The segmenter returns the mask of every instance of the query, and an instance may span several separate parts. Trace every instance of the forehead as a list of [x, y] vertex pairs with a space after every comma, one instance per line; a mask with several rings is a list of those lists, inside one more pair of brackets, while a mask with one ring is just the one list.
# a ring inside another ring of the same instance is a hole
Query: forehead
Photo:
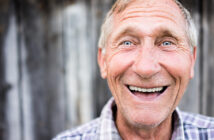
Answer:
[[182, 16], [181, 11], [177, 4], [176, 4], [174, 0], [129, 0], [131, 1], [127, 3], [126, 2], [124, 6], [122, 2], [120, 3], [122, 4], [118, 4], [118, 8], [115, 9], [116, 13], [120, 13], [115, 15], [118, 15], [123, 16], [131, 13], [135, 11], [147, 13], [147, 12], [151, 12], [153, 10], [158, 10], [159, 8], [159, 12], [170, 12], [171, 14], [172, 15], [177, 14], [181, 16], [179, 17], [183, 17], [183, 14]]
[[125, 23], [125, 25], [132, 25], [136, 27], [139, 25], [135, 24], [136, 22], [140, 22], [140, 25], [149, 24], [147, 23], [156, 24], [153, 26], [159, 26], [161, 22], [164, 23], [168, 23], [173, 26], [180, 27], [183, 29], [186, 27], [185, 21], [180, 9], [177, 5], [173, 0], [136, 0], [129, 3], [124, 10], [119, 13], [113, 15], [114, 23], [113, 27], [118, 28], [123, 27]]

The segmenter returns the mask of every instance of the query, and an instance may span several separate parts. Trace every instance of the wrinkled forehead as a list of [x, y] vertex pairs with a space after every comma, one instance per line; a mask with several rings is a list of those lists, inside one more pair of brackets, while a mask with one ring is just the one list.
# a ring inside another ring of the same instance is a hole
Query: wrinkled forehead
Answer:
[[133, 0], [121, 11], [115, 14], [114, 15], [114, 21], [116, 22], [120, 22], [127, 19], [131, 18], [140, 17], [152, 17], [154, 16], [159, 17], [163, 17], [172, 21], [178, 24], [186, 25], [185, 24], [185, 20], [183, 15], [180, 9], [176, 3], [175, 4], [174, 0]]

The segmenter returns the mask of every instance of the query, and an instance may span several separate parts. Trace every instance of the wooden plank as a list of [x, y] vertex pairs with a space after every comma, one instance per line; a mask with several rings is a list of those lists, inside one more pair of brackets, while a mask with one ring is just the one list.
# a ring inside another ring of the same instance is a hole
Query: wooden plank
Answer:
[[[63, 28], [64, 40], [64, 49], [65, 55], [64, 53], [65, 67], [65, 79], [66, 93], [67, 101], [66, 99], [67, 107], [66, 114], [68, 127], [74, 127], [82, 123], [91, 119], [90, 113], [87, 111], [92, 111], [90, 107], [91, 107], [90, 102], [84, 100], [83, 94], [86, 94], [85, 97], [89, 96], [90, 92], [90, 88], [86, 87], [82, 81], [82, 80], [86, 80], [86, 84], [90, 85], [87, 80], [89, 80], [86, 75], [86, 74], [90, 76], [90, 62], [87, 61], [91, 59], [88, 56], [88, 60], [80, 60], [85, 57], [85, 53], [83, 52], [87, 52], [87, 49], [83, 50], [81, 50], [81, 46], [85, 47], [87, 42], [86, 36], [86, 32], [85, 28], [86, 24], [86, 10], [85, 3], [81, 2], [76, 2], [71, 5], [67, 5], [65, 6], [63, 20], [64, 24]], [[84, 65], [87, 67], [85, 73], [81, 72], [85, 70], [81, 66], [82, 61], [88, 62], [88, 63]], [[82, 118], [83, 113], [82, 115], [81, 111], [84, 111], [90, 114], [86, 115], [84, 116], [86, 117], [90, 117], [86, 119]], [[89, 103], [86, 107], [85, 107], [82, 102]], [[89, 91], [85, 93], [83, 93], [83, 92], [84, 88]], [[80, 77], [81, 75], [86, 76], [86, 77]], [[83, 105], [86, 109], [82, 109]], [[86, 99], [90, 101], [90, 98]]]
[[93, 112], [95, 111], [93, 108], [93, 101], [92, 96], [93, 98], [92, 88], [93, 82], [92, 82], [94, 74], [93, 68], [94, 64], [94, 55], [91, 55], [95, 48], [91, 45], [93, 40], [90, 40], [91, 36], [91, 28], [89, 27], [91, 20], [86, 20], [90, 16], [87, 11], [88, 9], [87, 4], [86, 6], [87, 1], [80, 1], [70, 5], [66, 5], [64, 11], [64, 20], [63, 18], [64, 26], [64, 32], [63, 30], [64, 35], [65, 61], [65, 77], [66, 81], [65, 83], [66, 87], [67, 103], [67, 111], [68, 127], [74, 127], [80, 124], [87, 122], [93, 118]]
[[10, 86], [7, 82], [5, 76], [5, 55], [4, 53], [5, 41], [6, 43], [5, 38], [7, 34], [8, 30], [9, 18], [10, 13], [11, 15], [11, 7], [10, 0], [3, 0], [5, 1], [0, 1], [0, 115], [0, 139], [6, 139], [7, 137], [8, 130], [7, 125], [6, 111], [7, 99], [7, 92]]
[[214, 116], [214, 101], [213, 103], [214, 97], [214, 91], [213, 87], [214, 83], [214, 77], [213, 73], [214, 69], [214, 42], [213, 38], [214, 32], [214, 15], [213, 17], [214, 11], [213, 9], [214, 1], [210, 0], [206, 0], [208, 1], [203, 1], [203, 20], [203, 41], [202, 39], [203, 47], [201, 48], [202, 56], [202, 63], [203, 61], [202, 68], [202, 73], [201, 71], [202, 77], [202, 82], [201, 84], [203, 85], [202, 90], [202, 104], [201, 102], [202, 109], [202, 113], [207, 115]]
[[65, 84], [65, 69], [64, 64], [65, 64], [63, 56], [64, 49], [63, 42], [63, 11], [61, 8], [62, 3], [59, 3], [51, 1], [51, 3], [55, 3], [51, 9], [52, 9], [52, 11], [48, 20], [48, 22], [46, 26], [48, 26], [48, 35], [47, 33], [48, 39], [47, 41], [48, 45], [48, 50], [49, 50], [46, 54], [46, 69], [45, 73], [47, 74], [46, 80], [47, 86], [48, 86], [46, 95], [47, 97], [47, 108], [48, 112], [43, 112], [49, 120], [47, 129], [46, 130], [49, 138], [54, 135], [58, 132], [61, 131], [66, 128], [67, 123], [66, 120], [66, 105]]
[[60, 11], [61, 10], [57, 8], [61, 5], [56, 6], [53, 0], [49, 4], [48, 1], [37, 1], [23, 0], [19, 2], [20, 6], [20, 25], [22, 28], [20, 35], [23, 37], [20, 38], [21, 74], [22, 80], [21, 89], [23, 116], [23, 140], [44, 139], [50, 139], [55, 135], [58, 131], [63, 129], [65, 124], [65, 120], [64, 87], [63, 71], [62, 42], [62, 28]]
[[7, 104], [5, 110], [6, 108], [7, 122], [7, 129], [8, 127], [6, 134], [7, 140], [14, 140], [14, 139], [18, 140], [22, 140], [22, 135], [21, 116], [19, 92], [19, 76], [18, 57], [18, 47], [17, 36], [16, 21], [14, 13], [10, 15], [8, 34], [6, 35], [4, 48], [5, 60], [5, 78], [7, 82], [11, 85], [11, 87], [7, 94], [7, 101], [6, 99]]

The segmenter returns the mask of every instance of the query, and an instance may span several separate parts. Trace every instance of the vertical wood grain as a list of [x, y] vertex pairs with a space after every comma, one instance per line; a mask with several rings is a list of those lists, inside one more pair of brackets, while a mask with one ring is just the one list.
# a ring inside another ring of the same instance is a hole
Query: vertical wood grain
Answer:
[[10, 0], [6, 0], [4, 1], [0, 1], [0, 139], [4, 139], [7, 138], [7, 131], [8, 129], [6, 121], [7, 120], [6, 115], [7, 96], [7, 92], [10, 87], [9, 83], [7, 83], [5, 73], [5, 60], [4, 47], [7, 34], [8, 30], [9, 18], [11, 14], [11, 2]]
[[11, 86], [10, 90], [8, 90], [7, 95], [6, 105], [7, 125], [6, 139], [9, 140], [14, 140], [12, 139], [20, 140], [22, 139], [22, 135], [21, 118], [20, 104], [19, 83], [19, 74], [18, 55], [18, 50], [17, 35], [17, 31], [15, 15], [14, 13], [10, 16], [8, 32], [5, 39], [4, 51], [5, 57], [5, 72], [6, 82], [10, 84]]
[[64, 42], [65, 70], [65, 78], [66, 94], [67, 98], [66, 101], [67, 105], [66, 109], [68, 125], [72, 125], [73, 127], [82, 123], [87, 122], [92, 119], [93, 110], [92, 105], [92, 91], [91, 87], [92, 83], [92, 69], [91, 64], [92, 58], [90, 52], [91, 48], [90, 44], [90, 40], [88, 40], [87, 31], [87, 8], [85, 2], [77, 2], [70, 5], [66, 5], [63, 14], [63, 19], [64, 23], [63, 30], [64, 37], [63, 44]]
[[20, 13], [19, 20], [21, 29], [19, 35], [19, 41], [21, 42], [19, 45], [20, 54], [21, 85], [20, 95], [22, 99], [21, 106], [23, 116], [23, 140], [34, 139], [49, 139], [57, 132], [63, 129], [65, 124], [64, 101], [65, 100], [64, 95], [63, 63], [62, 50], [62, 28], [60, 10], [61, 7], [54, 2], [56, 1], [37, 1], [24, 0], [18, 1], [19, 7], [18, 12]]
[[203, 87], [202, 88], [202, 98], [201, 103], [202, 109], [202, 113], [207, 115], [214, 116], [214, 101], [213, 103], [214, 97], [214, 92], [213, 88], [214, 82], [214, 74], [213, 76], [214, 68], [214, 42], [213, 38], [214, 34], [214, 12], [213, 8], [214, 4], [214, 1], [210, 0], [206, 0], [208, 1], [203, 1], [202, 6], [204, 7], [202, 8], [203, 16], [202, 20], [203, 26], [202, 24], [203, 32], [203, 38], [202, 43], [203, 47], [200, 49], [202, 54], [201, 62], [202, 61], [203, 62], [202, 67], [202, 79], [201, 79]]

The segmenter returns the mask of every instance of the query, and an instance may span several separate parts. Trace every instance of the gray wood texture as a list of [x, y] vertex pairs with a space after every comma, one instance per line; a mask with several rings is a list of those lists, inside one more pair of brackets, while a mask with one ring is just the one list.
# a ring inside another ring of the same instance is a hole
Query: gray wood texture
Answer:
[[201, 112], [204, 114], [211, 115], [209, 116], [214, 116], [214, 89], [214, 73], [213, 75], [214, 69], [214, 46], [213, 48], [214, 42], [214, 38], [213, 40], [214, 32], [214, 16], [213, 18], [214, 11], [213, 7], [214, 3], [214, 1], [210, 0], [206, 1], [203, 1], [202, 6], [203, 4], [202, 10], [202, 14], [203, 18], [202, 23], [203, 30], [202, 31], [203, 39], [202, 37], [201, 47], [200, 52], [201, 50], [201, 84], [203, 85], [201, 91]]
[[[105, 80], [102, 80], [100, 76], [96, 58], [97, 52], [97, 43], [100, 32], [100, 27], [106, 13], [115, 0], [20, 0], [4, 0], [0, 2], [0, 97], [0, 139], [7, 140], [46, 140], [51, 138], [63, 130], [77, 126], [99, 116], [102, 107], [111, 96]], [[214, 49], [213, 44], [214, 28], [214, 22], [213, 9], [214, 3], [210, 0], [205, 1], [199, 0], [181, 0], [184, 4], [191, 12], [199, 31], [199, 35], [198, 56], [195, 68], [195, 76], [191, 81], [189, 86], [179, 106], [182, 110], [214, 116], [214, 77], [212, 73], [214, 70]]]
[[6, 134], [8, 129], [7, 124], [7, 118], [6, 114], [7, 106], [7, 93], [10, 87], [9, 83], [7, 83], [5, 74], [5, 70], [4, 66], [6, 65], [5, 58], [4, 47], [6, 35], [9, 27], [8, 26], [10, 14], [11, 7], [10, 5], [10, 1], [0, 1], [0, 139], [5, 139], [7, 138]]

